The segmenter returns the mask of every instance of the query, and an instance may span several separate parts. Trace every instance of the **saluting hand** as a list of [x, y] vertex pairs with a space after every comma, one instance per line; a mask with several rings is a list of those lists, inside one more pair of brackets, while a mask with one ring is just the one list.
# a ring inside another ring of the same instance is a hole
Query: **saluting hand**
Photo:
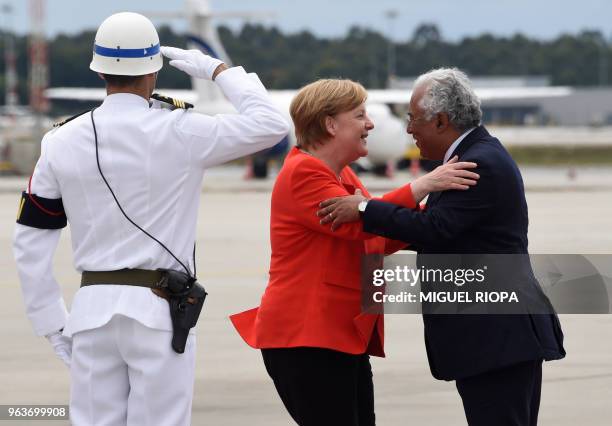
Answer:
[[206, 55], [197, 49], [186, 50], [178, 48], [166, 46], [162, 46], [161, 51], [162, 55], [170, 59], [170, 65], [194, 77], [203, 79], [214, 80], [217, 74], [228, 67], [219, 59]]

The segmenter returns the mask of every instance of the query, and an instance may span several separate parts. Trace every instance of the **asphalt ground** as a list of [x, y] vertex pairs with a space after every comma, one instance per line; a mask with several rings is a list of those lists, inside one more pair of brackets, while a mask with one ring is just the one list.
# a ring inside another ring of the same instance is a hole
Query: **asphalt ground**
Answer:
[[[243, 182], [241, 170], [231, 167], [212, 170], [205, 179], [197, 233], [199, 277], [210, 293], [197, 331], [198, 346], [193, 415], [193, 425], [292, 425], [265, 371], [259, 352], [248, 347], [232, 328], [227, 315], [256, 306], [266, 284], [270, 250], [268, 240], [270, 190], [272, 182]], [[2, 269], [0, 308], [0, 405], [67, 404], [69, 396], [68, 372], [44, 338], [35, 337], [25, 316], [11, 249], [11, 241], [19, 193], [27, 181], [23, 178], [0, 179], [0, 260]], [[533, 168], [524, 170], [530, 218], [530, 253], [612, 253], [612, 169], [596, 168], [575, 170]], [[540, 425], [611, 425], [612, 419], [612, 315], [561, 315], [565, 335], [566, 359], [545, 364]], [[386, 359], [372, 358], [378, 425], [466, 425], [460, 400], [453, 383], [434, 381], [429, 372], [424, 348], [421, 317], [417, 315], [388, 315], [386, 319]], [[78, 288], [79, 277], [73, 269], [68, 229], [63, 234], [55, 259], [55, 275], [61, 284], [68, 305]], [[380, 193], [406, 181], [407, 174], [399, 174], [391, 181], [365, 177], [366, 186]], [[60, 421], [32, 422], [21, 421], [16, 424], [68, 424]], [[13, 423], [0, 420], [0, 425]]]

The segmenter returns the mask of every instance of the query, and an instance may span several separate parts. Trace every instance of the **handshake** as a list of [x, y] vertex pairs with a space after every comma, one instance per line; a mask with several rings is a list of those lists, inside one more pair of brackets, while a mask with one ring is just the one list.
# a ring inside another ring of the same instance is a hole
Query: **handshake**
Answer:
[[206, 55], [198, 50], [186, 50], [178, 48], [166, 46], [162, 46], [161, 51], [162, 55], [170, 59], [169, 64], [193, 77], [211, 80], [215, 79], [216, 75], [228, 67], [219, 59]]

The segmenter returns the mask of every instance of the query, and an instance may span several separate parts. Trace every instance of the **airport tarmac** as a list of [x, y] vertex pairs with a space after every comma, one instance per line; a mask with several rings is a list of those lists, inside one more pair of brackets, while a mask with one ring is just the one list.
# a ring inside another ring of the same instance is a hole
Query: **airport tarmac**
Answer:
[[[232, 167], [212, 170], [205, 179], [197, 233], [199, 277], [209, 293], [197, 332], [198, 346], [193, 418], [193, 425], [233, 426], [246, 425], [280, 426], [292, 424], [265, 371], [259, 352], [248, 347], [232, 328], [227, 315], [256, 306], [266, 283], [270, 250], [268, 242], [269, 207], [271, 182], [246, 182], [241, 179], [242, 170]], [[576, 169], [573, 180], [564, 168], [546, 169], [524, 168], [530, 217], [530, 253], [612, 253], [612, 168]], [[0, 340], [4, 349], [0, 354], [0, 404], [67, 404], [69, 396], [68, 370], [55, 356], [45, 339], [34, 336], [25, 315], [10, 246], [19, 193], [27, 178], [0, 179], [0, 262], [4, 273], [1, 287], [5, 293], [0, 300]], [[566, 359], [545, 364], [540, 425], [560, 426], [573, 425], [606, 426], [612, 424], [612, 315], [561, 315], [565, 335]], [[417, 315], [387, 315], [386, 320], [386, 359], [372, 358], [376, 399], [377, 424], [392, 426], [407, 425], [450, 426], [466, 424], [460, 400], [453, 383], [436, 381], [430, 376], [424, 348], [421, 317]], [[79, 277], [72, 267], [69, 232], [64, 232], [56, 255], [55, 272], [69, 304], [78, 287]], [[391, 181], [366, 177], [365, 184], [379, 193], [406, 181], [408, 175], [401, 173]], [[50, 421], [29, 424], [64, 424], [68, 422]]]

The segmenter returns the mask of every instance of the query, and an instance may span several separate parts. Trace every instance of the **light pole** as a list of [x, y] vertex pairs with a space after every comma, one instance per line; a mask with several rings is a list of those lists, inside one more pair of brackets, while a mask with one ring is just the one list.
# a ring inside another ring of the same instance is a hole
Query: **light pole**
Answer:
[[602, 34], [599, 48], [600, 52], [599, 73], [599, 86], [607, 86], [608, 84], [608, 41], [606, 38], [605, 34]]
[[1, 11], [5, 17], [5, 34], [4, 38], [5, 58], [5, 101], [6, 109], [9, 114], [13, 114], [15, 106], [18, 104], [17, 89], [17, 82], [16, 63], [14, 39], [12, 32], [12, 16], [13, 8], [11, 4], [6, 3], [2, 5]]
[[385, 17], [388, 19], [389, 35], [387, 58], [387, 72], [388, 70], [387, 86], [389, 86], [392, 79], [395, 75], [396, 71], [396, 66], [395, 47], [393, 37], [394, 39], [394, 23], [399, 14], [398, 10], [390, 9], [385, 12]]

